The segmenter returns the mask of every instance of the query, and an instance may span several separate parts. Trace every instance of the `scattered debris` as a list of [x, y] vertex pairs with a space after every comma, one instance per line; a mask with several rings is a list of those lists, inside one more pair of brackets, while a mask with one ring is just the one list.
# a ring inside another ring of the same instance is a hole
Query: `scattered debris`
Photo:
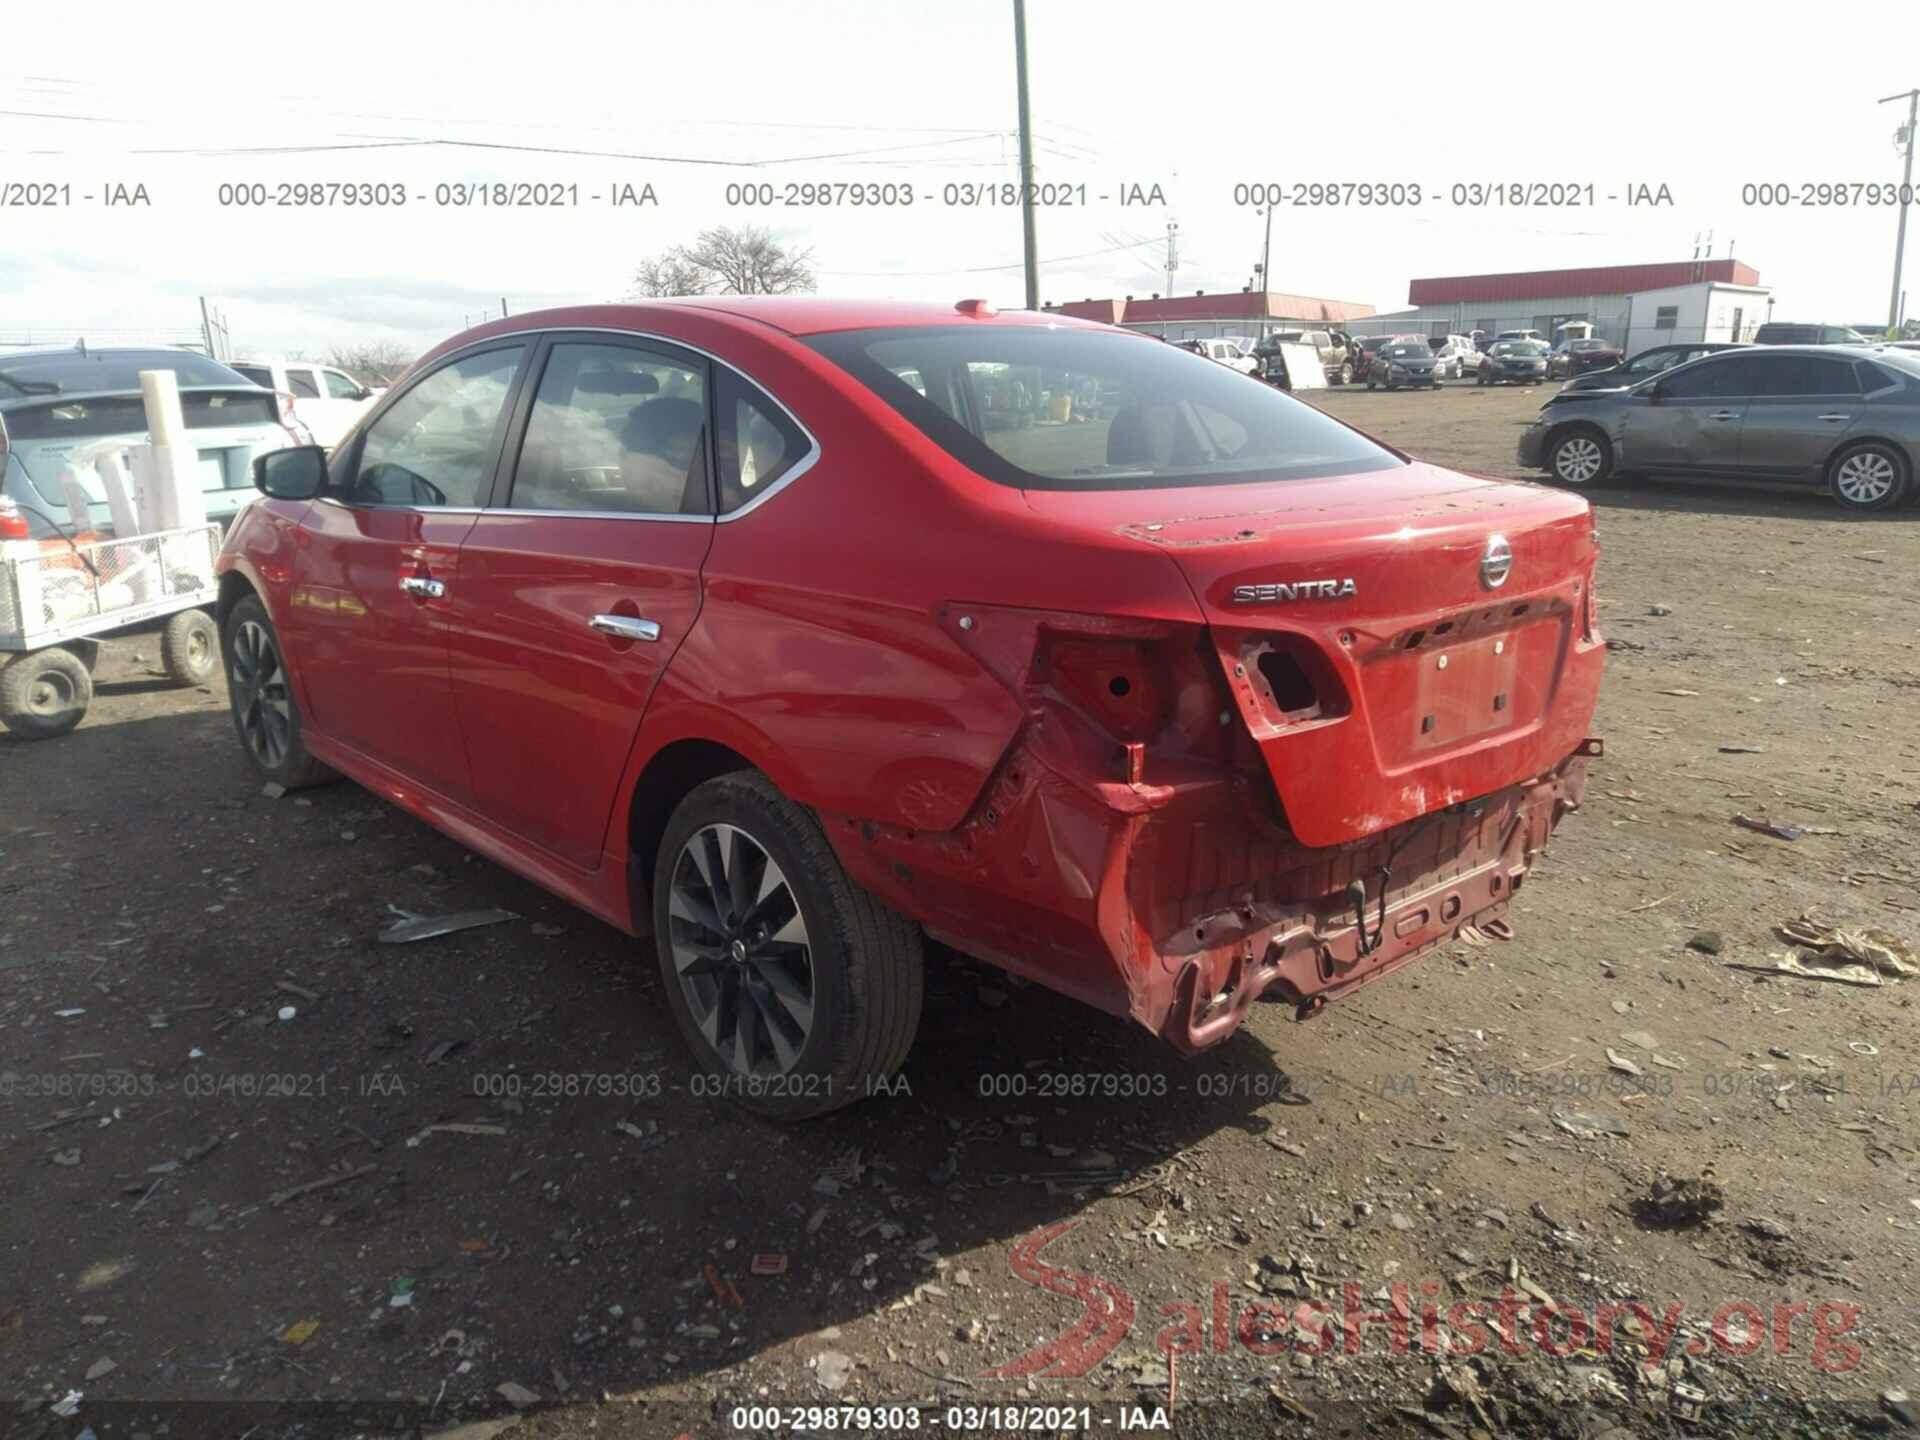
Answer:
[[1909, 978], [1920, 974], [1913, 949], [1889, 933], [1874, 929], [1850, 929], [1831, 925], [1803, 915], [1775, 927], [1781, 938], [1802, 946], [1814, 953], [1800, 956], [1803, 962], [1837, 966], [1863, 966], [1895, 978]]
[[1719, 753], [1728, 754], [1761, 754], [1765, 752], [1761, 747], [1735, 744], [1724, 744], [1718, 747]]
[[1637, 1030], [1629, 1032], [1622, 1032], [1619, 1038], [1623, 1041], [1643, 1050], [1652, 1051], [1657, 1050], [1658, 1044], [1656, 1037], [1650, 1032], [1645, 1030]]
[[541, 1397], [537, 1392], [515, 1382], [509, 1381], [501, 1383], [495, 1387], [496, 1392], [517, 1409], [523, 1408], [539, 1403]]
[[88, 1368], [84, 1375], [84, 1379], [90, 1382], [98, 1380], [118, 1369], [117, 1363], [111, 1359], [103, 1357]]
[[826, 1390], [837, 1391], [844, 1387], [851, 1376], [854, 1365], [853, 1359], [841, 1352], [829, 1350], [818, 1353], [812, 1362], [817, 1382]]
[[420, 914], [389, 905], [388, 909], [401, 918], [379, 931], [379, 942], [392, 944], [409, 943], [520, 918], [516, 913], [502, 909], [487, 909], [435, 915]]
[[784, 1253], [772, 1252], [764, 1252], [753, 1255], [750, 1264], [750, 1273], [756, 1276], [772, 1277], [786, 1274], [788, 1269], [788, 1258]]
[[1743, 828], [1786, 841], [1796, 841], [1807, 832], [1804, 827], [1782, 822], [1772, 822], [1751, 817], [1743, 813], [1737, 813], [1731, 818], [1733, 823]]
[[266, 1203], [271, 1207], [277, 1208], [297, 1198], [345, 1183], [372, 1173], [377, 1167], [370, 1163], [351, 1170], [339, 1172], [271, 1195]]
[[739, 1309], [744, 1308], [744, 1300], [735, 1286], [724, 1276], [720, 1273], [716, 1266], [709, 1262], [703, 1266], [703, 1276], [717, 1301], [728, 1308]]
[[1720, 1184], [1705, 1174], [1696, 1179], [1679, 1179], [1663, 1176], [1654, 1182], [1647, 1195], [1634, 1202], [1634, 1213], [1645, 1223], [1663, 1229], [1689, 1228], [1703, 1224], [1725, 1204], [1725, 1193]]
[[292, 1021], [297, 1016], [297, 1008], [290, 1005], [281, 1007], [277, 1013], [278, 1020], [282, 1022]]
[[1704, 954], [1718, 955], [1723, 952], [1724, 942], [1720, 932], [1707, 930], [1694, 933], [1686, 943], [1688, 948]]
[[1550, 1119], [1555, 1126], [1575, 1138], [1587, 1139], [1606, 1137], [1623, 1138], [1630, 1133], [1624, 1123], [1614, 1117], [1598, 1113], [1557, 1109], [1550, 1112]]
[[1638, 1064], [1609, 1047], [1605, 1051], [1610, 1067], [1617, 1072], [1636, 1077], [1642, 1076], [1644, 1072]]
[[282, 1342], [296, 1346], [305, 1344], [319, 1328], [321, 1322], [316, 1318], [308, 1318], [296, 1322], [286, 1328], [279, 1337]]

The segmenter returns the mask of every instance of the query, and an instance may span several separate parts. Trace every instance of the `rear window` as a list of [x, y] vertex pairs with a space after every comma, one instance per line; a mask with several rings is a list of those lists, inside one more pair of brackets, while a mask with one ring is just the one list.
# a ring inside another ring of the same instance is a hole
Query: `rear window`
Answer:
[[969, 325], [839, 332], [811, 337], [807, 343], [857, 378], [956, 458], [987, 478], [1022, 489], [1103, 490], [1209, 485], [1312, 477], [1391, 468], [1403, 462], [1370, 440], [1287, 394], [1152, 339], [1096, 330]]
[[[6, 424], [14, 441], [75, 440], [114, 435], [144, 435], [149, 428], [142, 398], [135, 396], [105, 396], [26, 406], [8, 412]], [[243, 384], [237, 392], [182, 392], [180, 397], [184, 422], [188, 429], [207, 429], [268, 423], [276, 419], [274, 396]]]
[[53, 355], [0, 358], [0, 395], [138, 391], [140, 371], [169, 369], [175, 372], [180, 386], [229, 386], [247, 383], [245, 378], [227, 366], [187, 351], [109, 352], [84, 355], [76, 352]]
[[1392, 358], [1430, 358], [1432, 353], [1431, 349], [1426, 342], [1397, 342], [1385, 348], [1385, 353]]

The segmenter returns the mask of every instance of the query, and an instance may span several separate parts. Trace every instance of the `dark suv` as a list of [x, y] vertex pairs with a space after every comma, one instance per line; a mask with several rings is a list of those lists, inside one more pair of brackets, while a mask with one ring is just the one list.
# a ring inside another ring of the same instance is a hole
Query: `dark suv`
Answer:
[[1850, 327], [1833, 325], [1769, 322], [1760, 326], [1754, 337], [1754, 343], [1765, 345], [1800, 345], [1869, 344], [1873, 342]]

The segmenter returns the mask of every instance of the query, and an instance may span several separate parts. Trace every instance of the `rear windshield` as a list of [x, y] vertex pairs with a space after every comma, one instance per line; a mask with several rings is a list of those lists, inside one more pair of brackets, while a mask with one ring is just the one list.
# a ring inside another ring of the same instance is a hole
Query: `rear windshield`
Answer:
[[1545, 352], [1546, 347], [1538, 342], [1524, 340], [1498, 341], [1492, 348], [1491, 353], [1496, 356], [1509, 357], [1527, 357], [1536, 358]]
[[[9, 409], [5, 423], [14, 442], [82, 439], [123, 434], [145, 434], [149, 428], [142, 398], [138, 396], [98, 396]], [[180, 398], [184, 422], [188, 429], [207, 429], [268, 423], [277, 419], [273, 395], [240, 381], [235, 392], [182, 392]]]
[[1432, 353], [1430, 346], [1425, 342], [1403, 342], [1396, 342], [1385, 348], [1385, 353], [1392, 358], [1430, 358]]
[[857, 378], [963, 464], [999, 483], [1026, 489], [1105, 490], [1207, 485], [1302, 478], [1385, 469], [1403, 463], [1392, 453], [1313, 408], [1247, 376], [1152, 339], [1107, 331], [1014, 326], [966, 325], [848, 331], [810, 337], [807, 343]]
[[1601, 351], [1611, 348], [1607, 341], [1595, 339], [1587, 339], [1570, 341], [1570, 350], [1585, 353]]
[[85, 355], [75, 352], [50, 355], [0, 357], [0, 398], [16, 398], [22, 394], [49, 394], [122, 391], [138, 391], [140, 371], [169, 369], [175, 372], [180, 386], [227, 386], [247, 383], [242, 376], [224, 364], [185, 351], [109, 352]]

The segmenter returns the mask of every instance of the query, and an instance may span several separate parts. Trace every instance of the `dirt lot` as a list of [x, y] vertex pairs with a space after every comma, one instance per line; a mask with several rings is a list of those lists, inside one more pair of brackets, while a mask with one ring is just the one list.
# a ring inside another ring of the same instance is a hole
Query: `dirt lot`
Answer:
[[[948, 1414], [945, 1405], [1086, 1403], [1102, 1429], [1173, 1400], [1177, 1433], [1438, 1434], [1847, 1434], [1914, 1425], [1920, 1313], [1918, 980], [1873, 989], [1762, 974], [1787, 947], [1772, 927], [1801, 913], [1919, 940], [1920, 511], [1850, 520], [1819, 496], [1656, 482], [1595, 497], [1604, 546], [1599, 599], [1612, 650], [1591, 792], [1515, 902], [1513, 939], [1459, 944], [1304, 1025], [1276, 1005], [1196, 1065], [1110, 1019], [946, 956], [932, 976], [926, 1023], [899, 1090], [802, 1129], [773, 1131], [693, 1093], [647, 951], [346, 784], [270, 800], [243, 766], [220, 690], [166, 689], [151, 640], [119, 646], [87, 723], [62, 741], [0, 744], [0, 1432], [119, 1435], [393, 1433], [514, 1416], [518, 1436], [732, 1434], [731, 1405], [927, 1402], [920, 1428], [1054, 1434], [1061, 1416]], [[1511, 475], [1514, 440], [1544, 392], [1451, 386], [1438, 393], [1329, 392], [1319, 403], [1413, 452], [1463, 469]], [[435, 913], [503, 905], [517, 920], [403, 947], [375, 942], [389, 905]], [[1441, 1349], [1470, 1338], [1448, 1307], [1485, 1300], [1478, 1356], [1425, 1353], [1423, 1315], [1437, 1309]], [[908, 1417], [873, 1415], [812, 1430], [908, 1433]], [[1804, 827], [1795, 841], [1736, 826], [1735, 813]], [[1662, 1175], [1708, 1183], [1645, 1207]], [[1158, 1335], [1200, 1339], [1170, 1364]], [[751, 1415], [757, 1433], [801, 1432]]]

